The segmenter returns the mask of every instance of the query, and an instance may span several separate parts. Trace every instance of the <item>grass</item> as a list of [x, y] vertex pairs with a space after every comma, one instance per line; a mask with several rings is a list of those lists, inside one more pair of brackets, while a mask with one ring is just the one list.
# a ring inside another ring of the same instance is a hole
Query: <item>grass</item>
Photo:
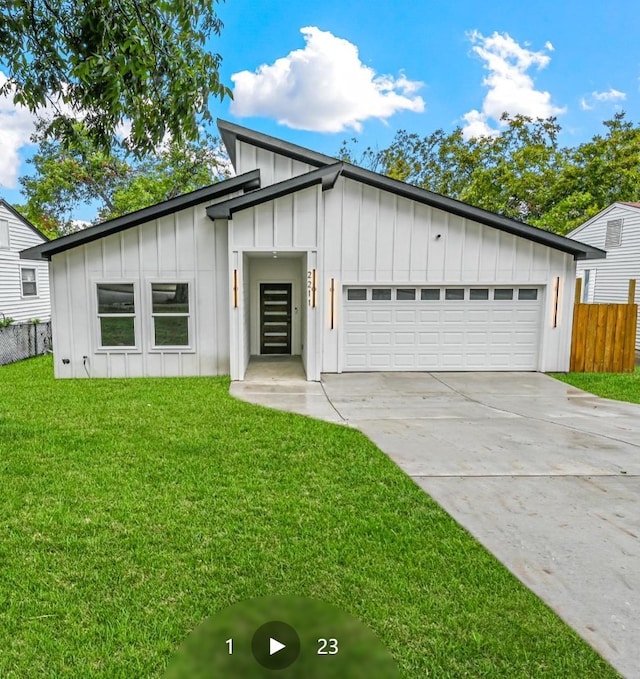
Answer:
[[203, 619], [236, 602], [269, 594], [297, 594], [329, 601], [365, 622], [393, 653], [405, 677], [615, 677], [613, 669], [446, 514], [367, 439], [354, 430], [249, 405], [229, 397], [227, 378], [54, 381], [49, 358], [39, 358], [0, 368], [0, 649], [1, 678], [160, 677], [175, 648]]
[[578, 373], [554, 374], [554, 377], [583, 390], [605, 398], [636, 403], [640, 403], [640, 367], [636, 367], [634, 373]]

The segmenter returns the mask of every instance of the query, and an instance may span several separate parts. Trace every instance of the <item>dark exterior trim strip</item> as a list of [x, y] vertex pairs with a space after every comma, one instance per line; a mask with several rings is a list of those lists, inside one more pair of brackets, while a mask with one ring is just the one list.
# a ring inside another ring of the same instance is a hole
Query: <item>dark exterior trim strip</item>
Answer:
[[49, 238], [43, 233], [33, 224], [25, 217], [21, 214], [10, 204], [4, 199], [0, 197], [0, 204], [2, 205], [18, 219], [33, 231], [37, 235], [43, 239], [43, 241], [48, 242]]
[[207, 207], [207, 214], [210, 219], [231, 219], [234, 212], [252, 207], [321, 183], [323, 191], [333, 188], [344, 167], [343, 163], [338, 162], [290, 179], [271, 185], [250, 193]]
[[53, 255], [128, 229], [149, 221], [168, 215], [218, 197], [240, 190], [254, 190], [260, 186], [260, 173], [257, 169], [242, 175], [237, 176], [139, 210], [87, 228], [83, 230], [22, 251], [19, 256], [23, 259], [46, 259], [50, 260]]

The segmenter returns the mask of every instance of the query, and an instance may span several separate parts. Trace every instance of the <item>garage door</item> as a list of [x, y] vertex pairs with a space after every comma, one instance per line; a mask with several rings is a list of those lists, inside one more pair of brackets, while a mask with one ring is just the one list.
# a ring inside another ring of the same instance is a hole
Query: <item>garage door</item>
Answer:
[[345, 314], [343, 371], [474, 370], [537, 370], [542, 296], [541, 289], [530, 287], [450, 287], [346, 287], [344, 302]]

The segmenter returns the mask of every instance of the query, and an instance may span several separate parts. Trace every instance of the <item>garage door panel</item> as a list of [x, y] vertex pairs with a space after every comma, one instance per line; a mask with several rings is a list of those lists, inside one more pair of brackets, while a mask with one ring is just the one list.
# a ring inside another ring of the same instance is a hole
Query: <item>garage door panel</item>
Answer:
[[535, 300], [517, 300], [517, 285], [512, 300], [495, 300], [490, 290], [488, 300], [471, 298], [469, 286], [465, 288], [464, 300], [446, 300], [443, 287], [440, 291], [440, 299], [421, 300], [420, 286], [406, 286], [417, 288], [415, 300], [396, 300], [396, 290], [392, 289], [391, 299], [375, 300], [370, 288], [366, 300], [350, 301], [345, 299], [345, 321], [343, 369], [348, 371], [385, 370], [535, 370], [537, 366], [540, 329], [542, 294]]

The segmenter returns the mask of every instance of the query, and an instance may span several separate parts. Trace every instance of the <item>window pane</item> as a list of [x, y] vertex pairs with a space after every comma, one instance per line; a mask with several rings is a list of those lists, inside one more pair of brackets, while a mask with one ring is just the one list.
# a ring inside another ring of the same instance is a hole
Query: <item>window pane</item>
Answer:
[[37, 296], [37, 287], [35, 282], [23, 282], [22, 285], [23, 296]]
[[535, 289], [527, 289], [523, 288], [518, 290], [518, 300], [537, 300], [537, 296], [538, 290], [534, 288]]
[[470, 291], [470, 300], [489, 300], [489, 289], [476, 289], [472, 288]]
[[0, 219], [0, 248], [5, 249], [9, 249], [9, 225], [8, 220]]
[[36, 278], [35, 269], [29, 268], [23, 268], [21, 270], [22, 282], [35, 282]]
[[188, 283], [163, 283], [161, 284], [152, 284], [152, 301], [153, 313], [166, 313], [170, 314], [185, 313], [189, 313]]
[[494, 292], [494, 300], [513, 300], [513, 289], [496, 289]]
[[117, 284], [97, 284], [98, 304], [98, 313], [119, 314], [131, 314], [135, 312], [134, 299], [134, 284]]
[[412, 300], [416, 300], [416, 289], [412, 288], [408, 289], [397, 289], [396, 294], [396, 299], [400, 301]]
[[421, 300], [429, 301], [440, 300], [440, 289], [421, 289]]
[[347, 299], [351, 301], [362, 301], [367, 299], [367, 290], [359, 288], [349, 288], [347, 292]]
[[106, 347], [129, 346], [135, 346], [134, 317], [100, 317], [101, 339], [101, 346]]
[[450, 288], [445, 290], [445, 300], [464, 300], [464, 288]]
[[155, 337], [154, 340], [156, 346], [189, 346], [188, 327], [188, 317], [184, 316], [154, 316]]
[[391, 289], [372, 289], [372, 300], [391, 300]]

